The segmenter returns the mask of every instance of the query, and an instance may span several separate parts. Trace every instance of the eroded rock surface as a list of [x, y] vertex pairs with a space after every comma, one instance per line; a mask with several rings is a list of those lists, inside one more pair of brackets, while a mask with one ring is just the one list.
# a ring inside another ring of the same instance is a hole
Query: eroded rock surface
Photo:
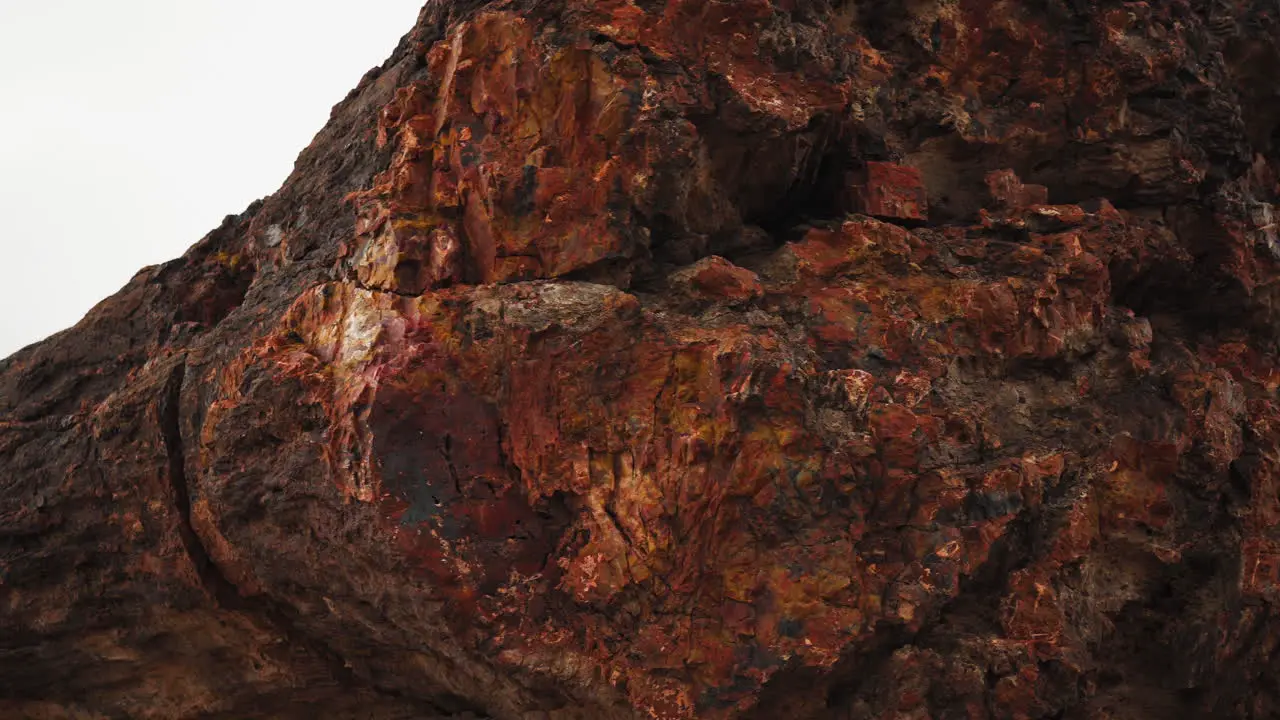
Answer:
[[724, 719], [1271, 718], [1280, 715], [1280, 318], [1278, 220], [1280, 9], [1263, 2], [677, 0], [431, 2], [390, 59], [342, 102], [279, 193], [232, 217], [178, 260], [145, 270], [73, 328], [0, 362], [0, 716], [22, 718], [581, 718]]

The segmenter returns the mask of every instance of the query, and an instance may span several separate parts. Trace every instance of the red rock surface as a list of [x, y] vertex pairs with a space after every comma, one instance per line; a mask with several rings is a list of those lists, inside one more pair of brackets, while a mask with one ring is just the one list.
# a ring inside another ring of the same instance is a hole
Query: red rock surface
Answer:
[[915, 2], [561, 0], [431, 3], [391, 58], [341, 103], [280, 191], [227, 221], [176, 261], [146, 269], [77, 325], [0, 363], [0, 716], [20, 718], [240, 718], [1067, 719], [1268, 718], [1280, 716], [1280, 389], [1277, 221], [1279, 13], [1267, 3], [942, 0]]
[[859, 212], [882, 219], [925, 220], [928, 212], [927, 193], [919, 170], [912, 167], [883, 162], [867, 161], [863, 173], [866, 179], [853, 185], [854, 208]]

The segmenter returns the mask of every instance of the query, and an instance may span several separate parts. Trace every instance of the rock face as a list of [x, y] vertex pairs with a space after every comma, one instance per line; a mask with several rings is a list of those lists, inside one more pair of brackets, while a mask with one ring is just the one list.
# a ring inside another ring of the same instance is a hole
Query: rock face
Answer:
[[1280, 249], [1272, 203], [1280, 202], [1280, 6], [1240, 0], [909, 0], [564, 0], [430, 3], [391, 59], [342, 102], [279, 193], [230, 218], [177, 261], [146, 269], [73, 328], [0, 362], [0, 717], [39, 718], [954, 719], [1277, 718], [1280, 709]]

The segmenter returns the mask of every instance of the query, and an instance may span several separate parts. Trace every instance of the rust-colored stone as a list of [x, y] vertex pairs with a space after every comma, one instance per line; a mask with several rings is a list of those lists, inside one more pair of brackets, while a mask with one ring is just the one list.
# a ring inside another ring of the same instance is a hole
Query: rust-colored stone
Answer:
[[926, 220], [928, 213], [928, 203], [926, 190], [919, 169], [891, 163], [870, 161], [866, 163], [865, 179], [854, 187], [855, 210], [882, 219]]
[[0, 715], [7, 717], [274, 718], [747, 719], [1275, 717], [1280, 711], [1275, 658], [1280, 639], [1280, 300], [1274, 99], [1264, 70], [1280, 60], [1280, 20], [1266, 4], [894, 3], [519, 0], [430, 3], [394, 56], [342, 103], [279, 193], [227, 221], [176, 261], [145, 270], [73, 328], [0, 363]]
[[673, 276], [678, 282], [687, 283], [691, 292], [701, 299], [708, 299], [731, 303], [742, 302], [763, 296], [764, 290], [758, 275], [750, 270], [736, 266], [720, 257], [713, 256], [704, 259]]

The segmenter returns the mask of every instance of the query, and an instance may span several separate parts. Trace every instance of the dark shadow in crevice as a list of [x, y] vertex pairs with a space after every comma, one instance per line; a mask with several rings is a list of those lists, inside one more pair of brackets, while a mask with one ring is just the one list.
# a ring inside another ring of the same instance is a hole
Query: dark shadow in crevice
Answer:
[[1206, 259], [1189, 266], [1177, 261], [1157, 261], [1140, 268], [1125, 262], [1113, 263], [1109, 269], [1113, 286], [1113, 302], [1117, 305], [1132, 310], [1136, 315], [1151, 318], [1153, 323], [1164, 326], [1175, 325], [1190, 337], [1215, 337], [1243, 333], [1254, 333], [1256, 316], [1246, 290], [1233, 278], [1223, 276], [1213, 270], [1213, 263]]
[[[751, 263], [802, 235], [805, 227], [834, 221], [849, 211], [849, 175], [859, 162], [849, 125], [830, 116], [815, 117], [805, 129], [792, 133], [779, 133], [776, 128], [735, 129], [714, 115], [695, 119], [700, 137], [706, 139], [714, 182], [731, 207], [720, 228], [703, 234], [690, 228], [691, 220], [660, 211], [637, 218], [649, 235], [647, 262], [634, 263], [630, 289], [641, 292], [662, 293], [666, 278], [674, 271], [714, 254], [736, 264]], [[672, 210], [690, 211], [677, 204]]]
[[812, 176], [792, 186], [777, 204], [746, 220], [751, 223], [757, 225], [774, 237], [781, 237], [802, 224], [830, 219], [842, 216], [849, 210], [849, 178], [859, 164], [854, 158], [852, 148], [844, 142], [838, 140], [834, 147], [821, 157]]
[[160, 428], [166, 452], [168, 465], [168, 481], [179, 518], [178, 531], [184, 547], [203, 585], [212, 597], [223, 607], [235, 608], [241, 599], [233, 584], [221, 574], [195, 532], [191, 520], [191, 501], [185, 469], [185, 456], [180, 424], [180, 399], [186, 372], [185, 359], [174, 367], [169, 376], [159, 403]]

